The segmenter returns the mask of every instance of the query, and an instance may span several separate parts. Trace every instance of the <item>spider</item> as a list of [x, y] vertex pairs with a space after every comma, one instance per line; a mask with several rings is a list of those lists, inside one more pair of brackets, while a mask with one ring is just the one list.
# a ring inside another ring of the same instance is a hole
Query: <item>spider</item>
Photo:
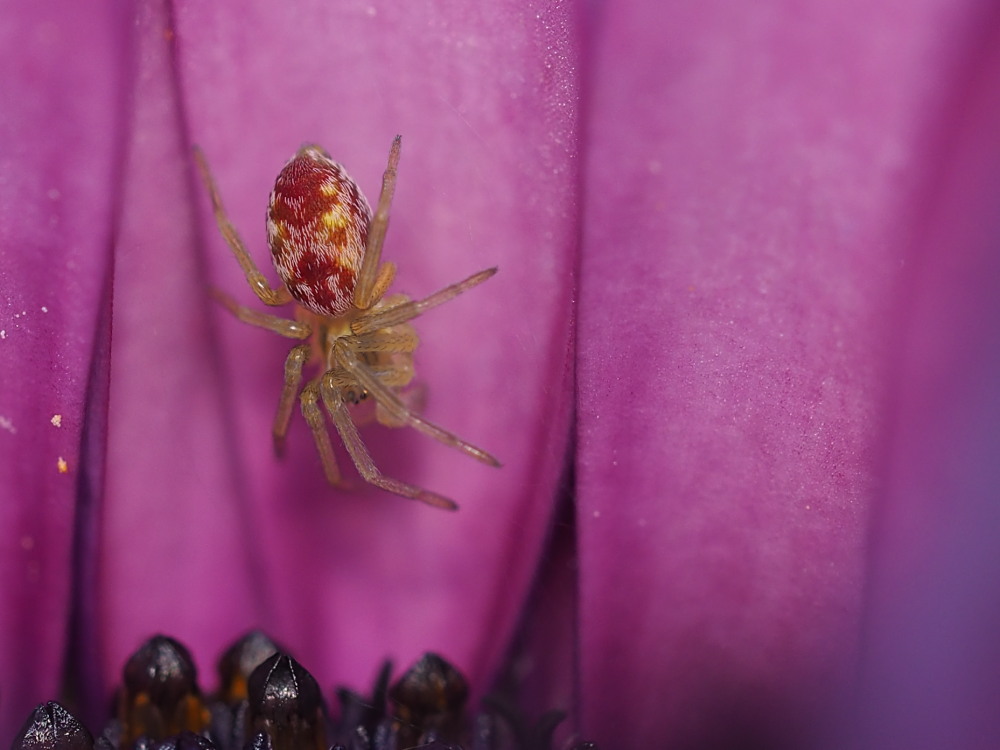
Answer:
[[[400, 135], [392, 142], [375, 215], [355, 182], [322, 148], [312, 144], [301, 147], [279, 174], [270, 196], [267, 221], [268, 243], [281, 283], [273, 289], [255, 264], [227, 216], [203, 152], [196, 146], [193, 155], [210, 196], [216, 221], [256, 296], [269, 307], [295, 303], [294, 320], [247, 308], [217, 290], [213, 295], [239, 320], [306, 343], [293, 346], [284, 363], [284, 381], [273, 426], [274, 451], [281, 456], [296, 396], [315, 441], [327, 480], [336, 487], [343, 484], [321, 408], [321, 402], [362, 478], [389, 492], [448, 510], [458, 509], [455, 502], [443, 496], [383, 475], [372, 460], [347, 407], [370, 397], [375, 401], [375, 418], [390, 428], [408, 425], [491, 466], [501, 466], [492, 455], [420, 416], [408, 401], [409, 392], [402, 389], [414, 379], [413, 354], [419, 339], [408, 321], [493, 277], [498, 268], [486, 269], [416, 302], [401, 294], [386, 295], [395, 275], [395, 264], [381, 261], [401, 147]], [[317, 366], [320, 372], [301, 388], [305, 365]]]

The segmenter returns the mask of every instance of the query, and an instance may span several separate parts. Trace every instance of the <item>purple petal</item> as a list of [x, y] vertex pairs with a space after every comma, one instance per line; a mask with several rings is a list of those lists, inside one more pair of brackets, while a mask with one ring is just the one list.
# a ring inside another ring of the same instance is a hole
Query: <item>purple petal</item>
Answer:
[[552, 747], [560, 748], [571, 747], [581, 720], [577, 713], [578, 701], [577, 664], [579, 660], [576, 617], [578, 610], [577, 585], [578, 568], [574, 525], [561, 520], [557, 522], [542, 566], [537, 575], [515, 642], [515, 646], [506, 663], [507, 673], [501, 679], [518, 686], [518, 700], [528, 721], [538, 721], [546, 711], [558, 711], [565, 715], [555, 730]]
[[67, 637], [73, 569], [71, 565], [77, 496], [89, 497], [101, 478], [99, 454], [83, 448], [84, 438], [103, 422], [102, 354], [107, 349], [107, 328], [99, 336], [98, 327], [107, 316], [113, 219], [119, 195], [116, 182], [123, 122], [128, 20], [115, 3], [92, 7], [70, 2], [45, 3], [17, 2], [6, 6], [0, 38], [3, 101], [0, 122], [0, 456], [0, 689], [0, 737], [9, 738], [34, 705], [57, 695]]
[[[569, 11], [507, 3], [479, 7], [421, 2], [375, 8], [346, 4], [180, 4], [173, 19], [153, 4], [140, 16], [140, 82], [116, 275], [115, 330], [106, 522], [104, 591], [107, 675], [115, 674], [125, 653], [152, 630], [168, 630], [189, 643], [203, 669], [230, 637], [258, 623], [288, 644], [324, 685], [338, 679], [362, 688], [387, 654], [404, 664], [426, 649], [439, 650], [481, 687], [502, 656], [541, 551], [566, 444], [569, 408], [569, 320], [574, 254], [575, 33]], [[363, 434], [383, 472], [456, 498], [463, 506], [458, 514], [443, 513], [356, 485], [357, 493], [328, 488], [304, 423], [296, 413], [284, 462], [272, 456], [270, 428], [289, 342], [239, 323], [208, 301], [211, 284], [259, 308], [213, 223], [204, 191], [194, 178], [187, 141], [178, 129], [178, 110], [190, 138], [204, 148], [234, 223], [261, 264], [266, 263], [263, 212], [276, 171], [303, 141], [319, 142], [341, 161], [374, 200], [392, 136], [403, 133], [403, 152], [385, 257], [399, 263], [398, 289], [420, 296], [492, 264], [501, 266], [496, 279], [416, 322], [424, 342], [417, 356], [418, 375], [428, 388], [427, 416], [500, 456], [503, 470], [489, 469], [410, 430], [364, 429]]]
[[972, 5], [933, 0], [904, 4], [835, 3], [671, 4], [623, 1], [601, 19], [591, 115], [580, 305], [579, 470], [583, 719], [587, 735], [606, 746], [629, 747], [758, 741], [766, 746], [789, 737], [848, 673], [856, 650], [864, 571], [868, 503], [874, 490], [891, 302], [910, 229], [901, 217], [909, 183], [925, 175], [918, 136], [937, 112], [944, 75]]
[[927, 149], [939, 159], [915, 225], [918, 242], [905, 313], [890, 444], [886, 497], [874, 519], [872, 582], [870, 586], [859, 747], [940, 747], [991, 748], [1000, 746], [1000, 651], [997, 634], [1000, 630], [1000, 467], [1000, 220], [1000, 17], [994, 5], [956, 90], [941, 147]]

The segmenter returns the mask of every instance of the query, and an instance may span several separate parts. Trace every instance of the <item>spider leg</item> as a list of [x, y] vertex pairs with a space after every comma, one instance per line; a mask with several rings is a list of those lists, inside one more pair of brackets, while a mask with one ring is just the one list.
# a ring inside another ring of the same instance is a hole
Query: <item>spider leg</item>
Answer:
[[[404, 360], [385, 367], [379, 367], [367, 366], [370, 372], [385, 386], [392, 388], [406, 387], [412, 381], [415, 374], [411, 359]], [[332, 386], [342, 389], [348, 389], [357, 388], [358, 382], [354, 376], [339, 366], [335, 366], [324, 375]], [[403, 422], [392, 426], [401, 426], [407, 423]]]
[[199, 147], [194, 146], [194, 157], [201, 177], [209, 193], [217, 225], [224, 238], [229, 245], [243, 271], [251, 288], [261, 301], [270, 306], [284, 305], [292, 300], [290, 294], [283, 284], [276, 289], [271, 287], [250, 256], [238, 234], [227, 217], [219, 192], [212, 176], [204, 154]]
[[212, 296], [237, 318], [243, 322], [272, 331], [288, 338], [305, 339], [311, 334], [311, 327], [306, 323], [280, 317], [257, 311], [239, 304], [231, 297], [217, 289], [211, 289]]
[[394, 419], [403, 422], [445, 444], [455, 448], [484, 463], [496, 467], [501, 465], [497, 459], [487, 452], [469, 443], [409, 410], [398, 396], [381, 382], [377, 376], [342, 343], [338, 342], [334, 346], [333, 352], [336, 363], [354, 377]]
[[[415, 375], [411, 353], [395, 350], [390, 360], [382, 364], [376, 364], [369, 361], [364, 362], [368, 369], [384, 386], [391, 388], [409, 412], [419, 412], [424, 404], [425, 398], [425, 389], [419, 385], [405, 391], [399, 390], [410, 385]], [[354, 376], [339, 366], [336, 366], [324, 376], [334, 385], [341, 389], [357, 389], [359, 383]], [[382, 425], [393, 428], [405, 427], [409, 423], [404, 419], [400, 419], [375, 399], [375, 419]]]
[[351, 337], [350, 348], [355, 351], [366, 352], [405, 353], [413, 352], [419, 344], [419, 338], [411, 326], [399, 326], [393, 329], [382, 329], [373, 333], [363, 334]]
[[479, 272], [461, 281], [444, 288], [422, 300], [406, 302], [379, 312], [361, 316], [351, 323], [351, 329], [354, 334], [370, 333], [380, 329], [397, 325], [412, 319], [432, 308], [444, 303], [482, 283], [494, 275], [498, 269], [494, 267]]
[[[397, 395], [409, 411], [415, 413], [420, 413], [426, 405], [426, 388], [421, 382], [405, 390], [396, 390]], [[405, 427], [407, 423], [398, 419], [388, 410], [376, 401], [375, 416], [376, 421], [385, 426], [393, 428]], [[383, 383], [389, 384], [386, 378], [379, 376]], [[410, 367], [410, 379], [412, 379], [412, 367]], [[408, 380], [399, 385], [407, 385]]]
[[354, 306], [362, 311], [369, 308], [380, 298], [373, 293], [384, 283], [383, 294], [394, 271], [385, 271], [384, 266], [380, 267], [381, 252], [388, 226], [390, 208], [394, 192], [401, 146], [401, 136], [397, 135], [394, 140], [390, 149], [387, 166], [383, 176], [382, 188], [376, 209], [368, 229], [365, 254], [354, 290]]
[[396, 269], [395, 263], [387, 261], [381, 264], [370, 295], [370, 307], [377, 303], [385, 294], [391, 285], [395, 277]]
[[404, 387], [410, 384], [414, 377], [415, 373], [411, 357], [405, 357], [387, 367], [368, 367], [372, 374], [376, 376], [383, 385], [394, 388]]
[[[292, 348], [287, 356], [284, 368], [284, 382], [275, 417], [272, 431], [275, 454], [279, 456], [283, 456], [285, 439], [290, 420], [294, 402], [302, 379], [302, 369], [310, 354], [310, 345], [303, 344]], [[315, 408], [315, 399], [312, 404]], [[320, 424], [322, 419], [320, 414]]]
[[455, 510], [459, 507], [454, 501], [437, 494], [382, 475], [369, 454], [343, 402], [340, 398], [337, 387], [324, 375], [321, 390], [324, 404], [344, 444], [358, 471], [367, 482], [389, 492], [447, 510]]
[[319, 393], [318, 381], [313, 379], [303, 390], [300, 397], [301, 411], [307, 422], [313, 435], [326, 477], [329, 483], [336, 486], [341, 484], [341, 478], [328, 433], [326, 429], [322, 414], [317, 404]]

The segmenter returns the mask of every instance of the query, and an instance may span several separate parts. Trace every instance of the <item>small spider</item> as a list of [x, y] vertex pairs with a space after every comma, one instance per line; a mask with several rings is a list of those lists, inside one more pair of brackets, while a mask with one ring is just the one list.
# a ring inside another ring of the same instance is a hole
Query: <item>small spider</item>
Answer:
[[402, 139], [398, 135], [392, 143], [375, 216], [354, 180], [317, 145], [304, 145], [279, 173], [268, 204], [267, 233], [273, 261], [282, 283], [273, 289], [256, 266], [227, 216], [203, 153], [196, 146], [193, 153], [212, 202], [216, 221], [259, 300], [273, 307], [295, 301], [294, 319], [285, 319], [245, 307], [216, 290], [218, 300], [240, 320], [292, 339], [309, 340], [291, 349], [284, 366], [284, 382], [273, 427], [274, 447], [280, 456], [305, 364], [318, 365], [320, 374], [307, 382], [299, 397], [301, 409], [313, 435], [329, 483], [340, 486], [341, 478], [319, 404], [321, 400], [357, 470], [367, 482], [393, 493], [451, 511], [458, 506], [448, 498], [382, 475], [368, 452], [346, 407], [372, 396], [377, 421], [390, 427], [410, 426], [491, 466], [500, 466], [496, 458], [416, 414], [402, 389], [414, 379], [413, 354], [419, 339], [408, 322], [425, 311], [450, 300], [495, 275], [497, 268], [486, 269], [416, 302], [400, 294], [384, 297], [395, 275], [395, 264], [379, 261], [387, 229]]

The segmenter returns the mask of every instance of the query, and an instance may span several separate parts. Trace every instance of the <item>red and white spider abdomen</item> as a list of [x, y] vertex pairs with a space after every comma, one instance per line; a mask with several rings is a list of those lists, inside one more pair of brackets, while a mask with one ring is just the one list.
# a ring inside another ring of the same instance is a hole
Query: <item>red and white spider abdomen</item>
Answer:
[[354, 289], [364, 256], [371, 211], [369, 204], [352, 178], [318, 146], [310, 145], [301, 148], [279, 173], [270, 197], [267, 222], [268, 240], [275, 268], [294, 299], [307, 309], [317, 314], [336, 317], [352, 308]]

